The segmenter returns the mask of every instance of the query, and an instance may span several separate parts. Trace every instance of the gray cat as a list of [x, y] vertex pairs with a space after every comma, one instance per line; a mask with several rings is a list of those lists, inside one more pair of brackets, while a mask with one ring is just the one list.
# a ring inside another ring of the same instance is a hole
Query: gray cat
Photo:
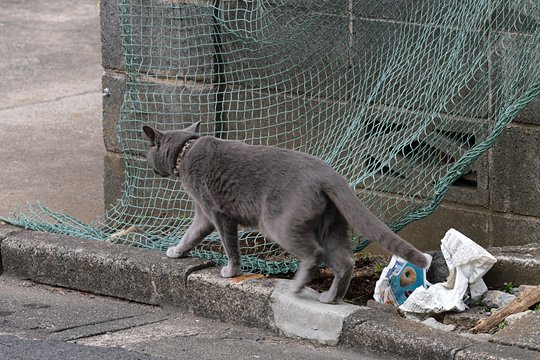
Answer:
[[239, 225], [256, 227], [263, 233], [301, 261], [301, 265], [292, 282], [292, 291], [299, 292], [310, 281], [322, 262], [333, 271], [334, 279], [329, 290], [321, 294], [319, 300], [324, 303], [336, 303], [343, 299], [348, 289], [354, 266], [354, 261], [349, 233], [349, 225], [360, 233], [377, 242], [385, 249], [421, 267], [429, 267], [428, 258], [392, 231], [363, 205], [349, 187], [347, 181], [324, 162], [313, 156], [296, 151], [264, 146], [254, 146], [239, 142], [198, 135], [199, 122], [183, 130], [169, 131], [159, 131], [147, 126], [142, 126], [150, 144], [146, 157], [149, 164], [156, 174], [165, 177], [175, 175], [182, 181], [182, 186], [194, 202], [194, 219], [178, 245], [167, 249], [167, 256], [174, 258], [183, 256], [214, 230], [218, 231], [229, 262], [221, 271], [222, 277], [233, 277], [241, 274], [241, 261], [237, 232]]

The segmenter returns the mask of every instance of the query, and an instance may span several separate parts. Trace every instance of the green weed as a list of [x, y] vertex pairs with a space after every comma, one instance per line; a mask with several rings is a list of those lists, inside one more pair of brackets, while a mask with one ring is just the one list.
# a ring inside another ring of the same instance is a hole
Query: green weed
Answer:
[[375, 263], [375, 271], [378, 273], [382, 273], [383, 269], [387, 266], [384, 264], [377, 263], [376, 265]]
[[502, 291], [511, 294], [513, 294], [513, 289], [514, 287], [512, 282], [506, 282], [503, 284]]

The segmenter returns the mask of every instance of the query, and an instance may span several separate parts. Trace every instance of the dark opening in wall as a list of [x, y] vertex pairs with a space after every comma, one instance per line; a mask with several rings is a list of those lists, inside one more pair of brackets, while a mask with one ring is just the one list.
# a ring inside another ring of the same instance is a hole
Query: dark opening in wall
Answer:
[[477, 188], [478, 182], [477, 183], [478, 176], [477, 171], [471, 171], [458, 178], [452, 185], [452, 186], [465, 187], [473, 188]]

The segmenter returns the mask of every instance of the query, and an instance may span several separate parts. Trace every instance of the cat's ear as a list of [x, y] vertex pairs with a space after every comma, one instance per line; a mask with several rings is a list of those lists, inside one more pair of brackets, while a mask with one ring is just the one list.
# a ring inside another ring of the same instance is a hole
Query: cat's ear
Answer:
[[184, 131], [195, 133], [199, 134], [198, 133], [199, 131], [200, 121], [189, 126], [188, 128], [184, 129]]
[[142, 129], [145, 134], [151, 145], [151, 146], [155, 146], [156, 140], [157, 134], [158, 136], [158, 131], [146, 125], [142, 127]]

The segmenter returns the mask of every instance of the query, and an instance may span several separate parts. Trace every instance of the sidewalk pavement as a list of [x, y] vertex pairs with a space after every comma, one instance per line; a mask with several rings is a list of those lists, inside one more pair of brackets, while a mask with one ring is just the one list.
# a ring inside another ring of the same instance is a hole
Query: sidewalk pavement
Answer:
[[293, 359], [298, 360], [396, 360], [399, 358], [341, 347], [331, 347], [314, 344], [308, 341], [277, 336], [268, 330], [230, 324], [216, 320], [200, 317], [172, 307], [155, 306], [48, 285], [4, 275], [0, 279], [0, 358], [8, 360], [57, 360], [61, 359], [108, 360], [210, 360], [221, 359], [252, 360], [256, 359], [273, 360]]
[[104, 211], [103, 187], [105, 146], [103, 142], [102, 123], [101, 58], [100, 53], [99, 8], [95, 0], [72, 1], [68, 0], [41, 1], [37, 0], [27, 1], [2, 1], [0, 8], [0, 69], [2, 84], [0, 88], [0, 217], [6, 216], [27, 202], [40, 202], [53, 210], [68, 214], [86, 222], [92, 221]]
[[199, 315], [228, 322], [271, 330], [279, 334], [307, 339], [329, 345], [337, 345], [419, 359], [539, 359], [540, 348], [534, 344], [538, 342], [538, 322], [532, 324], [530, 330], [522, 325], [517, 337], [506, 336], [502, 341], [495, 336], [467, 336], [435, 329], [408, 319], [401, 318], [394, 309], [383, 306], [364, 307], [347, 304], [327, 305], [318, 303], [316, 291], [307, 288], [299, 297], [286, 292], [286, 281], [257, 276], [223, 279], [211, 261], [191, 258], [169, 259], [160, 252], [95, 241], [77, 239], [66, 236], [33, 232], [3, 224], [0, 229], [2, 267], [4, 274], [27, 278], [37, 282], [120, 298], [153, 305], [170, 306]]

